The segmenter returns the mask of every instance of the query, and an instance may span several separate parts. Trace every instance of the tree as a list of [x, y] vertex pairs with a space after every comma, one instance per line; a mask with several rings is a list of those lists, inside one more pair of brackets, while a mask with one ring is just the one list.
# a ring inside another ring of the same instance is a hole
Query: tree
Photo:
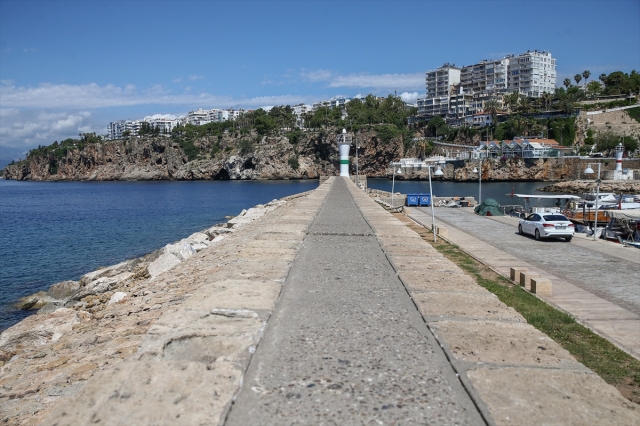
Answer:
[[593, 98], [594, 97], [598, 96], [602, 91], [602, 85], [599, 81], [593, 80], [586, 85], [586, 90], [588, 95]]
[[563, 85], [568, 89], [571, 84], [571, 80], [569, 78], [565, 78], [563, 82]]
[[582, 76], [585, 80], [585, 86], [587, 85], [587, 81], [590, 76], [590, 71], [586, 70], [584, 72], [583, 70]]
[[491, 114], [492, 119], [492, 123], [495, 125], [497, 121], [497, 114], [500, 110], [500, 104], [495, 100], [490, 100], [485, 103], [484, 112], [490, 114]]
[[582, 79], [582, 75], [580, 74], [576, 74], [574, 77], [575, 82], [576, 80], [576, 84], [577, 86]]
[[527, 96], [523, 94], [519, 96], [518, 103], [518, 108], [517, 106], [518, 111], [524, 114], [531, 112], [533, 108], [533, 104], [531, 98], [527, 97]]
[[543, 92], [541, 98], [543, 102], [544, 108], [547, 111], [550, 105], [553, 100], [553, 96], [552, 94], [547, 92]]
[[600, 79], [603, 84], [604, 84], [607, 76], [605, 73], [603, 73], [599, 75], [599, 81]]

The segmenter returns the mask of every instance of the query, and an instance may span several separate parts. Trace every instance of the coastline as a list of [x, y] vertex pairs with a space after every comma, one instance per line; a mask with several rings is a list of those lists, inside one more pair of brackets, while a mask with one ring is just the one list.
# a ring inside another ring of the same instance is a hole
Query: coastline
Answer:
[[[111, 369], [122, 360], [137, 351], [142, 338], [160, 316], [189, 299], [195, 290], [204, 283], [204, 278], [197, 278], [234, 261], [235, 257], [264, 220], [279, 216], [276, 212], [297, 198], [306, 198], [312, 190], [288, 196], [245, 210], [227, 222], [216, 225], [141, 257], [87, 273], [77, 282], [70, 281], [54, 284], [47, 293], [51, 297], [39, 312], [4, 330], [0, 335], [0, 410], [4, 414], [3, 420], [12, 423], [21, 423], [27, 419], [41, 421], [58, 402], [76, 394], [88, 379], [98, 372]], [[210, 259], [203, 268], [202, 259]]]

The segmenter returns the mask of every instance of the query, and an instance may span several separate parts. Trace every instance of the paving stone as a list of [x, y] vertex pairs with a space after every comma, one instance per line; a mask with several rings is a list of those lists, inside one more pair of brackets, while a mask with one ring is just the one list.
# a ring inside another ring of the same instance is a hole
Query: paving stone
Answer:
[[636, 405], [622, 397], [615, 388], [607, 384], [595, 374], [582, 372], [552, 369], [524, 368], [494, 369], [488, 368], [480, 368], [466, 372], [481, 398], [487, 405], [493, 420], [497, 425], [572, 425], [579, 426], [592, 424], [618, 426], [632, 426], [640, 424], [640, 411]]
[[512, 308], [508, 307], [503, 303], [493, 294], [488, 292], [478, 286], [478, 292], [473, 292], [467, 291], [462, 293], [450, 292], [419, 292], [412, 295], [419, 309], [424, 315], [433, 316], [459, 316], [480, 319], [505, 320], [511, 321], [526, 322], [524, 318]]
[[436, 323], [432, 323], [431, 326], [441, 338], [445, 340], [457, 359], [474, 362], [515, 364], [520, 365], [572, 365], [576, 367], [581, 366], [568, 352], [543, 333], [526, 323], [509, 323], [494, 321], [442, 321]]

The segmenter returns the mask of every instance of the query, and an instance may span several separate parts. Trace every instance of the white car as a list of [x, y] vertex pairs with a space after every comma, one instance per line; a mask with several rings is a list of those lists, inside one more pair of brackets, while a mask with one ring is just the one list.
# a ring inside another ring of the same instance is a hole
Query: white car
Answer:
[[574, 234], [575, 228], [574, 224], [561, 214], [555, 213], [532, 213], [525, 218], [519, 221], [518, 232], [522, 235], [526, 233], [534, 236], [538, 240], [549, 237], [557, 237], [565, 239], [570, 242]]

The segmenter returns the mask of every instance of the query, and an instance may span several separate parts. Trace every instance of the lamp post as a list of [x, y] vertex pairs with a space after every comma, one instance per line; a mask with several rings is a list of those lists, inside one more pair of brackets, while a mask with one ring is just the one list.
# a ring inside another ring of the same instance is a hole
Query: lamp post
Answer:
[[482, 159], [480, 159], [480, 170], [474, 167], [473, 173], [478, 173], [479, 175], [479, 195], [478, 204], [481, 204], [481, 184], [482, 166]]
[[397, 163], [391, 162], [392, 171], [393, 175], [392, 182], [392, 190], [391, 207], [394, 208], [394, 194], [395, 176], [397, 174], [402, 174], [401, 167], [396, 171], [396, 165], [400, 165], [400, 163]]
[[[437, 232], [435, 223], [434, 204], [434, 197], [432, 189], [431, 176], [431, 169], [434, 165], [428, 165], [429, 182], [430, 194], [430, 203], [432, 219], [432, 231], [434, 238], [434, 242], [437, 242]], [[434, 174], [436, 176], [440, 176], [444, 175], [439, 164], [438, 167]]]
[[[593, 236], [593, 240], [596, 241], [596, 236], [598, 216], [599, 189], [601, 181], [600, 177], [601, 167], [601, 163], [597, 163], [598, 165], [598, 173], [596, 181], [596, 189], [595, 212], [594, 223]], [[584, 174], [593, 174], [594, 170], [590, 167], [592, 163], [589, 163], [587, 168], [584, 170]]]
[[359, 174], [358, 155], [358, 147], [359, 149], [358, 142], [358, 138], [357, 133], [355, 138], [356, 146], [356, 186], [359, 187]]

